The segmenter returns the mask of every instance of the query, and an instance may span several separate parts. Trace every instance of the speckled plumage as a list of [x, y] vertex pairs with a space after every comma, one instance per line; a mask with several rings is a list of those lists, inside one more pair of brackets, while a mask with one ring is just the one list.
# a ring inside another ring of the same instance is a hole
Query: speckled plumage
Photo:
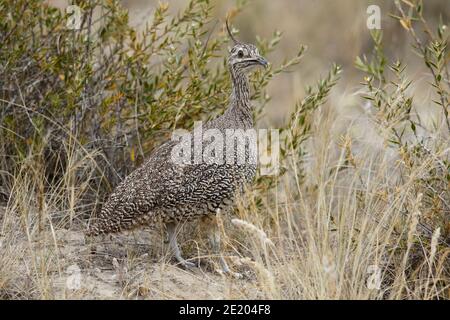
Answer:
[[[176, 141], [169, 141], [155, 149], [148, 159], [137, 169], [124, 179], [117, 187], [103, 206], [98, 218], [93, 221], [88, 232], [89, 236], [130, 230], [143, 225], [152, 225], [158, 221], [169, 223], [185, 221], [203, 216], [216, 214], [217, 210], [227, 208], [232, 205], [235, 194], [244, 184], [252, 181], [256, 171], [256, 160], [242, 164], [232, 163], [217, 164], [213, 163], [187, 164], [177, 164], [171, 161], [171, 153]], [[246, 73], [255, 65], [268, 65], [253, 45], [243, 44], [236, 41], [231, 51], [228, 61], [233, 87], [229, 106], [223, 115], [203, 125], [203, 131], [214, 128], [225, 134], [226, 129], [240, 129], [245, 130], [253, 128], [252, 112], [249, 97], [249, 89]], [[255, 157], [255, 155], [247, 152], [246, 157]]]

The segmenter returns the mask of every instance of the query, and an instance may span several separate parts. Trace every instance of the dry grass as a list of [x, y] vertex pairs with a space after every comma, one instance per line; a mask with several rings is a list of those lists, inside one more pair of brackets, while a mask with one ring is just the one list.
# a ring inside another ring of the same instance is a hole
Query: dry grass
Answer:
[[[446, 126], [445, 112], [448, 108], [448, 50], [439, 61], [438, 45], [420, 63], [432, 61], [436, 66], [422, 67], [427, 73], [417, 78], [413, 67], [413, 85], [400, 66], [392, 61], [379, 62], [385, 58], [378, 50], [382, 40], [375, 35], [375, 52], [370, 61], [361, 61], [359, 67], [365, 74], [331, 92], [339, 73], [337, 67], [311, 91], [296, 89], [296, 74], [277, 75], [284, 80], [269, 84], [269, 92], [279, 84], [289, 98], [275, 100], [279, 103], [300, 98], [291, 116], [291, 122], [282, 129], [295, 141], [287, 139], [282, 145], [285, 149], [281, 161], [284, 174], [273, 178], [261, 178], [239, 199], [232, 215], [223, 214], [221, 229], [225, 255], [233, 270], [242, 274], [244, 278], [238, 279], [217, 273], [216, 259], [206, 243], [203, 230], [195, 224], [186, 225], [180, 238], [185, 257], [198, 261], [200, 267], [194, 270], [183, 270], [175, 266], [164, 242], [165, 236], [160, 227], [89, 240], [83, 237], [89, 218], [98, 208], [111, 181], [106, 174], [108, 161], [115, 158], [72, 133], [69, 121], [60, 131], [38, 131], [40, 135], [18, 125], [8, 131], [8, 142], [0, 140], [0, 298], [7, 299], [271, 299], [450, 299], [450, 165], [449, 130]], [[2, 106], [16, 107], [25, 120], [31, 110], [24, 101], [8, 101], [1, 99]], [[124, 160], [114, 167], [132, 169], [126, 150]], [[428, 39], [426, 44], [447, 43], [448, 32], [445, 37]], [[380, 64], [390, 64], [392, 73], [379, 72]], [[5, 134], [9, 124], [5, 119], [0, 132]], [[346, 59], [353, 61], [356, 54], [345, 52]], [[309, 75], [312, 71], [307, 68], [302, 72]], [[22, 140], [21, 133], [31, 135]], [[372, 62], [375, 70], [366, 67]], [[291, 88], [285, 82], [294, 83]]]
[[[397, 162], [392, 160], [387, 149], [385, 153], [362, 150], [352, 158], [351, 165], [345, 164], [351, 139], [348, 133], [338, 145], [330, 133], [336, 120], [331, 112], [327, 116], [319, 115], [320, 120], [316, 124], [321, 130], [314, 135], [315, 144], [308, 176], [309, 184], [298, 180], [298, 160], [294, 157], [287, 159], [288, 173], [277, 181], [277, 186], [265, 194], [263, 204], [258, 206], [253, 200], [262, 195], [252, 190], [241, 200], [232, 224], [229, 216], [224, 216], [223, 236], [228, 257], [234, 270], [244, 274], [244, 279], [236, 279], [220, 276], [210, 264], [214, 261], [197, 227], [186, 225], [183, 244], [186, 257], [201, 257], [201, 268], [193, 271], [184, 271], [174, 266], [163, 242], [165, 237], [158, 229], [142, 231], [127, 235], [119, 235], [87, 243], [81, 230], [86, 224], [77, 218], [76, 212], [81, 209], [78, 196], [83, 192], [83, 183], [73, 184], [73, 179], [64, 179], [64, 184], [42, 195], [33, 192], [42, 179], [37, 171], [24, 164], [23, 171], [16, 173], [12, 195], [2, 213], [1, 225], [0, 290], [4, 298], [184, 298], [215, 299], [219, 298], [314, 299], [428, 299], [448, 297], [449, 288], [448, 259], [449, 249], [438, 242], [440, 230], [435, 228], [430, 243], [423, 240], [419, 222], [422, 215], [422, 196], [414, 194], [414, 181], [433, 161], [424, 161], [411, 176], [399, 177]], [[78, 158], [68, 162], [66, 172], [84, 170], [88, 177], [92, 167], [92, 154], [84, 156], [82, 150], [73, 154]], [[72, 275], [71, 266], [80, 267], [81, 287], [71, 291], [66, 285]], [[407, 216], [402, 211], [406, 206], [414, 214]], [[376, 288], [376, 272], [379, 272], [381, 282]], [[55, 223], [55, 211], [60, 218]], [[47, 226], [41, 231], [39, 225]]]

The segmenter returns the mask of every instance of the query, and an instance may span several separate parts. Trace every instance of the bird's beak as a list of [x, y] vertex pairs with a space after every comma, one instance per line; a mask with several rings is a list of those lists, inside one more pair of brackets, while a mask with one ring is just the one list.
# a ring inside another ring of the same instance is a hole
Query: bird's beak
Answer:
[[270, 65], [269, 64], [268, 61], [264, 58], [262, 57], [258, 57], [256, 60], [259, 64], [266, 68]]

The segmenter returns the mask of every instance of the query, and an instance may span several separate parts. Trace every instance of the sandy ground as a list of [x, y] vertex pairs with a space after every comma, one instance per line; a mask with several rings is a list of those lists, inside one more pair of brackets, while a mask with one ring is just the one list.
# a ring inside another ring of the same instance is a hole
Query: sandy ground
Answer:
[[198, 268], [187, 270], [178, 268], [168, 253], [167, 246], [158, 243], [152, 248], [151, 244], [155, 239], [160, 237], [145, 231], [139, 231], [131, 235], [111, 236], [108, 243], [103, 242], [92, 244], [86, 244], [83, 233], [65, 230], [60, 230], [57, 236], [60, 240], [61, 259], [64, 259], [65, 271], [61, 274], [57, 273], [53, 276], [56, 298], [97, 298], [106, 299], [110, 298], [139, 299], [222, 299], [231, 298], [254, 292], [251, 276], [244, 275], [244, 279], [236, 279], [230, 276], [224, 276], [214, 270], [208, 258], [201, 259]]
[[[177, 267], [169, 252], [168, 245], [164, 243], [164, 237], [159, 230], [140, 230], [132, 233], [86, 239], [83, 232], [64, 229], [43, 231], [38, 239], [37, 235], [30, 242], [26, 236], [17, 234], [13, 237], [6, 233], [2, 237], [0, 264], [0, 271], [7, 283], [0, 281], [0, 293], [8, 298], [91, 299], [229, 299], [246, 297], [257, 298], [258, 294], [255, 276], [245, 269], [237, 270], [244, 276], [239, 279], [217, 273], [214, 261], [197, 241], [200, 237], [185, 234], [180, 236], [180, 242], [185, 258], [194, 258], [200, 267], [187, 270]], [[3, 213], [0, 209], [0, 218]]]

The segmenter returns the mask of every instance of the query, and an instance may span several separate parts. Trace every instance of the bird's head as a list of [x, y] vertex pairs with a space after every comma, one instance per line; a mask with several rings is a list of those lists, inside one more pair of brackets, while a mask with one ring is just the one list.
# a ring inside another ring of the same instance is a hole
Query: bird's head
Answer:
[[246, 44], [236, 40], [232, 34], [230, 30], [228, 25], [228, 21], [226, 21], [226, 25], [229, 36], [233, 40], [234, 44], [230, 52], [230, 55], [228, 59], [228, 63], [231, 68], [235, 71], [240, 71], [247, 72], [257, 66], [268, 67], [269, 64], [265, 58], [261, 56], [256, 46], [252, 44]]

